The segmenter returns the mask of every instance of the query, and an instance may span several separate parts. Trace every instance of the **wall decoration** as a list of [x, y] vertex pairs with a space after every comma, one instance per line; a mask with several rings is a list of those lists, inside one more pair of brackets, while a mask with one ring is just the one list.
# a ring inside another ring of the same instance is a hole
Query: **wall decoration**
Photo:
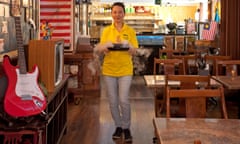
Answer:
[[7, 17], [9, 17], [9, 5], [7, 4], [2, 4], [0, 1], [0, 16]]
[[0, 3], [9, 3], [11, 1], [7, 0], [0, 0]]
[[29, 0], [22, 0], [22, 6], [24, 7], [28, 7], [29, 5]]
[[33, 3], [32, 0], [29, 0], [29, 7], [32, 7]]
[[[44, 0], [40, 0], [40, 4], [39, 15], [40, 13], [39, 20], [39, 24], [42, 24], [45, 20], [45, 22], [49, 22], [54, 29], [53, 33], [52, 34], [52, 38], [63, 39], [64, 39], [64, 48], [69, 51], [73, 50], [73, 42], [74, 44], [73, 37], [74, 39], [73, 30], [73, 23], [74, 25], [73, 18], [73, 0], [71, 0], [57, 1], [53, 3], [54, 2]], [[40, 39], [43, 39], [44, 33], [45, 32], [40, 30]], [[41, 28], [40, 25], [39, 28]]]
[[0, 16], [5, 16], [5, 6], [2, 4], [0, 4]]
[[8, 30], [7, 23], [8, 25], [7, 21], [2, 21], [2, 28], [1, 32], [6, 34], [7, 32], [8, 34]]

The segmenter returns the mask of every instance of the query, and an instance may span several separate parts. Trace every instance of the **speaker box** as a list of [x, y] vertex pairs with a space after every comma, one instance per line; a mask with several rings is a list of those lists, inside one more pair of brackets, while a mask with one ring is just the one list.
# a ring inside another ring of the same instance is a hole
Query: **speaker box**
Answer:
[[63, 73], [64, 61], [64, 40], [62, 39], [54, 39], [52, 40], [30, 40], [28, 48], [28, 71], [31, 71], [32, 67], [36, 64], [39, 69], [39, 80], [43, 83], [46, 88], [48, 92], [53, 92], [55, 88], [61, 81], [63, 77], [64, 71]]

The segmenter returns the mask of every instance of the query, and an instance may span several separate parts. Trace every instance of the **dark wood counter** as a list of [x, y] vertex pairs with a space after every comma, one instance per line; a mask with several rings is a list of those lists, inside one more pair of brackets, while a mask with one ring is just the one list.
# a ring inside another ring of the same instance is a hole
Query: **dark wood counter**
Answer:
[[68, 93], [67, 89], [68, 81], [68, 75], [64, 75], [64, 79], [61, 82], [55, 89], [55, 90], [47, 95], [47, 99], [48, 103], [47, 107], [45, 111], [47, 115], [39, 115], [31, 117], [21, 118], [16, 119], [10, 117], [3, 113], [1, 113], [0, 124], [0, 143], [5, 144], [9, 143], [14, 144], [24, 143], [26, 140], [30, 140], [30, 143], [35, 144], [59, 144], [64, 133], [66, 133], [67, 127], [67, 115]]
[[[81, 97], [86, 96], [85, 93], [92, 92], [96, 91], [95, 95], [100, 96], [100, 80], [98, 72], [97, 73], [93, 75], [91, 71], [89, 70], [88, 65], [88, 64], [94, 60], [93, 53], [92, 51], [85, 51], [87, 52], [75, 53], [76, 54], [68, 53], [64, 54], [64, 63], [67, 65], [77, 65], [78, 69], [77, 75], [77, 88], [69, 88], [69, 93], [73, 93], [74, 94], [75, 104], [78, 104]], [[74, 74], [73, 76], [75, 76]]]

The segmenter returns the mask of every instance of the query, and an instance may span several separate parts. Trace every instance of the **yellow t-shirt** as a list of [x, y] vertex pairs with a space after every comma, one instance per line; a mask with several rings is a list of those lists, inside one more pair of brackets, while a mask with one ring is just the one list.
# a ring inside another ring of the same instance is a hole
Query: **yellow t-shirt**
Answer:
[[[109, 53], [105, 54], [102, 69], [102, 73], [103, 75], [114, 76], [120, 76], [133, 75], [133, 67], [132, 56], [127, 52], [129, 51], [110, 51]], [[127, 40], [134, 48], [138, 48], [138, 42], [136, 37], [136, 33], [134, 29], [125, 24], [124, 25], [121, 31], [122, 32], [117, 31], [113, 24], [112, 25], [105, 27], [103, 31], [101, 36], [100, 43], [103, 44], [109, 42], [115, 43], [119, 43], [119, 39], [120, 41], [124, 41]]]

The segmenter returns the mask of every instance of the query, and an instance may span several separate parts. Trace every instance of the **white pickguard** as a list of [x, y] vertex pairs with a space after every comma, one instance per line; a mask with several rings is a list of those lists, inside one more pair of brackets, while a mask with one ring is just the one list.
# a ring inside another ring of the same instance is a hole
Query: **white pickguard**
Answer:
[[19, 69], [16, 69], [17, 76], [16, 89], [15, 88], [16, 94], [17, 96], [23, 98], [21, 97], [29, 96], [33, 96], [37, 97], [42, 100], [44, 100], [44, 96], [42, 92], [37, 83], [38, 72], [39, 72], [38, 68], [36, 67], [35, 71], [33, 73], [21, 74], [20, 75]]

